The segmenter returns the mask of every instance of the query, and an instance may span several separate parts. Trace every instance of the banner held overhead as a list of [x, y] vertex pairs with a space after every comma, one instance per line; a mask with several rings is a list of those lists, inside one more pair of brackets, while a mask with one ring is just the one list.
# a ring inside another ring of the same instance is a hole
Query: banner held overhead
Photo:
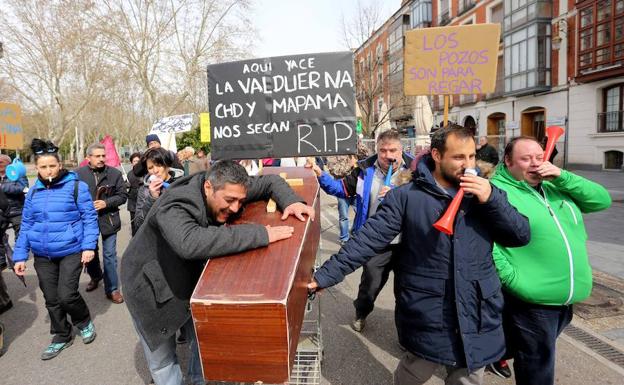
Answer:
[[355, 154], [357, 138], [356, 129], [353, 59], [352, 52], [339, 52], [277, 57], [208, 65], [208, 75], [211, 151], [212, 159], [247, 159], [346, 154]]
[[498, 56], [500, 37], [500, 24], [478, 24], [472, 25], [417, 29], [406, 32], [404, 78], [404, 95], [437, 95], [480, 94], [495, 92]]

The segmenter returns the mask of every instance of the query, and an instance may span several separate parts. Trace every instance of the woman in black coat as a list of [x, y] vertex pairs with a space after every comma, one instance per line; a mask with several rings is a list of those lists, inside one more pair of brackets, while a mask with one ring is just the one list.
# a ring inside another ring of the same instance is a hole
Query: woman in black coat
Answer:
[[177, 179], [184, 176], [184, 171], [176, 168], [172, 168], [173, 160], [169, 152], [162, 148], [153, 148], [146, 151], [141, 158], [141, 164], [143, 169], [147, 171], [138, 190], [137, 198], [135, 218], [133, 222], [137, 232], [155, 201], [160, 197], [167, 187]]
[[[138, 229], [139, 228], [135, 224], [134, 218], [135, 218], [136, 207], [138, 190], [142, 184], [142, 175], [135, 175], [134, 169], [131, 169], [127, 176], [127, 193], [128, 191], [127, 210], [129, 211], [131, 219], [131, 233], [133, 237]], [[140, 152], [134, 152], [130, 157], [130, 162], [133, 167], [140, 162], [141, 156]]]

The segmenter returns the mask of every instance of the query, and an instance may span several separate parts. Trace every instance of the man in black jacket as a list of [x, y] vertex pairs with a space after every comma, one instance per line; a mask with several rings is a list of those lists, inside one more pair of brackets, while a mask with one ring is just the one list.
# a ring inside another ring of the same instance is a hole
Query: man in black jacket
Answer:
[[249, 177], [242, 166], [232, 161], [221, 161], [214, 164], [208, 172], [195, 174], [178, 180], [155, 202], [143, 224], [126, 249], [121, 264], [121, 277], [127, 306], [140, 338], [152, 377], [156, 384], [182, 384], [182, 375], [175, 352], [175, 332], [184, 326], [192, 353], [188, 371], [193, 384], [203, 384], [203, 380], [191, 316], [189, 300], [207, 259], [237, 253], [288, 238], [292, 235], [293, 228], [289, 226], [265, 226], [251, 223], [223, 226], [241, 211], [244, 203], [272, 198], [283, 212], [282, 220], [292, 214], [303, 221], [305, 213], [313, 221], [314, 209], [303, 203], [282, 178], [274, 175]]
[[[4, 266], [0, 266], [0, 315], [13, 307], [13, 305], [7, 287], [2, 275], [2, 271], [6, 269], [7, 263], [5, 262]], [[8, 199], [2, 190], [0, 188], [0, 229], [5, 229], [9, 221], [5, 214], [8, 211], [9, 205]], [[3, 242], [0, 242], [0, 252], [4, 257], [6, 254], [6, 249], [7, 245]], [[2, 348], [0, 343], [0, 355], [2, 355]]]
[[[447, 373], [446, 384], [482, 384], [484, 366], [501, 358], [506, 349], [502, 325], [502, 314], [503, 299], [500, 282], [492, 258], [492, 242], [503, 243], [510, 247], [524, 246], [530, 240], [528, 220], [509, 204], [505, 193], [482, 178], [474, 175], [465, 175], [465, 169], [475, 167], [475, 143], [470, 131], [461, 127], [449, 127], [436, 131], [431, 140], [431, 154], [423, 156], [417, 166], [412, 182], [388, 191], [380, 208], [340, 250], [315, 273], [314, 280], [307, 286], [311, 290], [332, 286], [384, 249], [401, 231], [402, 239], [394, 255], [395, 289], [396, 306], [395, 313], [399, 341], [406, 351], [395, 372], [395, 385], [413, 385], [426, 383], [438, 367], [444, 366]], [[469, 195], [463, 199], [454, 221], [454, 234], [450, 236], [434, 229], [433, 225], [445, 211], [460, 186]]]
[[102, 240], [104, 270], [102, 274], [97, 248], [95, 258], [86, 266], [91, 279], [85, 290], [92, 291], [97, 288], [100, 280], [104, 278], [104, 287], [106, 296], [114, 303], [118, 304], [123, 302], [123, 298], [119, 290], [117, 270], [117, 253], [116, 246], [117, 234], [121, 227], [119, 207], [125, 203], [127, 198], [126, 187], [121, 172], [115, 168], [110, 167], [105, 164], [106, 156], [104, 145], [97, 143], [88, 147], [87, 154], [89, 164], [75, 170], [81, 180], [88, 184], [95, 208], [98, 212], [98, 222]]
[[[6, 174], [6, 167], [11, 163], [11, 159], [8, 155], [0, 154], [0, 188], [7, 198], [8, 205], [7, 209], [3, 211], [6, 221], [5, 226], [0, 229], [0, 241], [4, 247], [8, 246], [8, 238], [6, 231], [10, 225], [12, 226], [16, 240], [18, 237], [21, 223], [23, 207], [25, 199], [25, 190], [29, 185], [28, 180], [25, 175], [14, 181], [10, 180]], [[6, 264], [6, 253], [0, 252], [0, 271]]]

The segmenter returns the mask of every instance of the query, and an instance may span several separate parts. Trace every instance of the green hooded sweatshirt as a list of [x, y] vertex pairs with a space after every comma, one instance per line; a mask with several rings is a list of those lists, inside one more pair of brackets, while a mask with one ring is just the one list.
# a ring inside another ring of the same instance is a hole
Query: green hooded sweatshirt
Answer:
[[506, 192], [510, 203], [530, 221], [531, 240], [528, 245], [516, 248], [508, 248], [494, 244], [493, 256], [499, 276], [506, 290], [526, 302], [545, 305], [563, 305], [575, 303], [585, 299], [591, 294], [592, 284], [592, 273], [588, 258], [586, 245], [587, 235], [581, 214], [607, 209], [611, 204], [611, 199], [607, 190], [598, 184], [565, 170], [561, 170], [561, 175], [551, 181], [544, 181], [541, 185], [543, 196], [526, 182], [516, 180], [509, 172], [504, 164], [499, 164], [490, 182]]

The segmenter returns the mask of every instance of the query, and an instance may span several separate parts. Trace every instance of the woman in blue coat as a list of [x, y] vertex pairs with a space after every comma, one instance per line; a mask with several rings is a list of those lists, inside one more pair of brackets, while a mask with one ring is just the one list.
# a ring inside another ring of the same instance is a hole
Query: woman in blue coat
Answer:
[[73, 342], [72, 324], [78, 328], [84, 343], [91, 343], [96, 337], [95, 329], [91, 319], [88, 307], [78, 291], [78, 285], [82, 266], [93, 259], [99, 233], [97, 215], [86, 184], [79, 181], [75, 173], [63, 169], [58, 158], [58, 148], [50, 142], [33, 139], [31, 146], [35, 159], [38, 178], [26, 197], [23, 211], [22, 226], [14, 251], [15, 273], [24, 276], [29, 250], [34, 254], [34, 265], [50, 318], [50, 331], [54, 336], [51, 343], [41, 355], [41, 360], [47, 360], [55, 357]]

